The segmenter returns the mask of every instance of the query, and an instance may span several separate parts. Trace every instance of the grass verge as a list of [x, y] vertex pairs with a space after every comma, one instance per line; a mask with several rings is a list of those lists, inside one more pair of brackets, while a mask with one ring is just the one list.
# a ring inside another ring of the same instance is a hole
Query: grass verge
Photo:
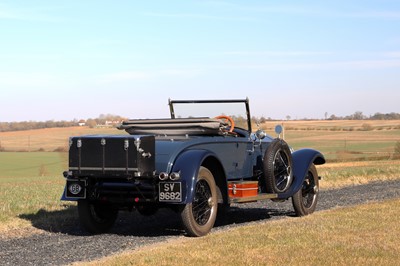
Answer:
[[322, 178], [320, 185], [322, 189], [329, 189], [340, 188], [345, 186], [365, 184], [370, 182], [379, 181], [397, 180], [400, 179], [400, 160], [391, 160], [383, 161], [379, 160], [379, 161], [346, 162], [336, 163], [328, 163], [317, 167], [318, 173]]
[[48, 230], [60, 230], [64, 223], [68, 223], [72, 219], [76, 219], [75, 214], [70, 208], [73, 204], [61, 202], [60, 198], [64, 188], [64, 179], [61, 177], [47, 177], [30, 177], [8, 178], [0, 178], [0, 233], [1, 237], [16, 237], [39, 232], [37, 228], [42, 228]]
[[387, 265], [400, 265], [400, 225], [397, 219], [393, 219], [400, 211], [400, 199], [377, 203], [373, 203], [321, 212], [302, 218], [289, 218], [281, 220], [254, 224], [216, 233], [200, 238], [180, 238], [169, 243], [155, 245], [89, 263], [89, 265], [228, 265]]

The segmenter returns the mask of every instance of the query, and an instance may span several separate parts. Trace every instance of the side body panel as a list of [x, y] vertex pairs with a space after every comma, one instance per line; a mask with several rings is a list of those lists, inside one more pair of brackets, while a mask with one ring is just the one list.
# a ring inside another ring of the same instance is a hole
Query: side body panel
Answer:
[[[252, 148], [253, 142], [246, 138], [214, 137], [214, 138], [193, 140], [181, 145], [180, 153], [174, 151], [175, 155], [169, 157], [169, 162], [164, 162], [164, 167], [168, 168], [167, 173], [176, 172], [180, 173], [182, 185], [183, 203], [188, 203], [193, 200], [197, 174], [204, 161], [211, 158], [217, 164], [222, 167], [222, 173], [219, 173], [219, 176], [214, 176], [217, 184], [221, 188], [222, 197], [228, 194], [228, 189], [227, 182], [230, 180], [239, 180], [253, 177], [254, 150]], [[161, 169], [156, 170], [161, 171]]]
[[294, 180], [289, 190], [284, 193], [278, 194], [278, 198], [283, 199], [289, 198], [295, 194], [301, 187], [307, 174], [309, 167], [313, 164], [319, 165], [325, 163], [325, 159], [323, 155], [319, 151], [312, 149], [301, 149], [292, 153], [293, 164], [293, 168]]
[[[175, 165], [177, 160], [183, 160], [180, 158], [182, 154], [189, 150], [206, 150], [214, 154], [215, 157], [220, 161], [226, 175], [227, 180], [233, 180], [237, 179], [248, 178], [252, 176], [253, 158], [253, 142], [247, 138], [242, 138], [224, 137], [210, 137], [196, 138], [185, 140], [156, 140], [156, 171], [170, 173]], [[189, 161], [187, 163], [195, 168], [201, 166]]]

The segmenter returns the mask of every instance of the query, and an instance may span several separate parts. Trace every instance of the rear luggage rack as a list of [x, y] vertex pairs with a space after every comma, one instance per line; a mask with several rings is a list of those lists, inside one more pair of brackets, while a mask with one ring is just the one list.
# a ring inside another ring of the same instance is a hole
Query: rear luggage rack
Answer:
[[155, 169], [155, 136], [100, 135], [73, 137], [70, 139], [69, 160], [69, 171], [73, 177], [105, 177], [109, 176], [122, 177], [153, 177]]

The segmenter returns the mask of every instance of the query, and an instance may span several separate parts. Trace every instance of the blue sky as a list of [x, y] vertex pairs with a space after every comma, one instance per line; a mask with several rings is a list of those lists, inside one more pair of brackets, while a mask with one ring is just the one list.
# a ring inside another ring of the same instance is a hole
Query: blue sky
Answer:
[[168, 117], [167, 99], [224, 99], [249, 97], [252, 115], [284, 119], [289, 115], [293, 118], [324, 118], [325, 113], [341, 116], [360, 111], [366, 114], [400, 112], [400, 1], [389, 0], [319, 1], [206, 1], [194, 0], [144, 1], [0, 1], [0, 121], [51, 120], [91, 118], [110, 113], [133, 118]]

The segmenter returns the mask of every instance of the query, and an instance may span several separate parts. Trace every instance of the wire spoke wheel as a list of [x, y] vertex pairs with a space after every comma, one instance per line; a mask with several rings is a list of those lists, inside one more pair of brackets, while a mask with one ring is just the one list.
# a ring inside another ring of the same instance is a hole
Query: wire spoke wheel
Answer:
[[302, 188], [302, 196], [303, 204], [306, 208], [310, 208], [315, 200], [315, 199], [317, 195], [316, 191], [315, 182], [313, 178], [312, 173], [309, 172], [305, 180], [304, 181]]
[[195, 186], [193, 198], [192, 202], [186, 204], [181, 212], [181, 217], [186, 233], [190, 236], [202, 236], [211, 231], [216, 219], [218, 202], [217, 199], [217, 193], [215, 181], [212, 173], [206, 167], [200, 167]]
[[194, 200], [192, 204], [193, 211], [193, 215], [196, 221], [199, 225], [203, 225], [207, 223], [211, 214], [211, 210], [212, 206], [210, 206], [210, 201], [212, 201], [211, 189], [210, 188], [207, 182], [203, 180], [202, 180], [198, 182], [197, 181]]
[[297, 216], [302, 216], [310, 214], [314, 212], [316, 207], [317, 202], [319, 193], [319, 183], [317, 171], [314, 165], [311, 165], [305, 178], [302, 185], [301, 189], [293, 195], [292, 200], [293, 206], [295, 210]]
[[289, 157], [281, 148], [276, 154], [274, 162], [274, 174], [276, 187], [277, 187], [279, 191], [285, 191], [288, 187], [290, 185], [291, 177], [291, 168], [289, 165]]
[[285, 192], [289, 188], [292, 183], [293, 179], [292, 166], [292, 156], [289, 148], [286, 142], [280, 139], [274, 139], [268, 147], [265, 153], [264, 158], [264, 172], [266, 187], [266, 191], [269, 193], [281, 193]]

